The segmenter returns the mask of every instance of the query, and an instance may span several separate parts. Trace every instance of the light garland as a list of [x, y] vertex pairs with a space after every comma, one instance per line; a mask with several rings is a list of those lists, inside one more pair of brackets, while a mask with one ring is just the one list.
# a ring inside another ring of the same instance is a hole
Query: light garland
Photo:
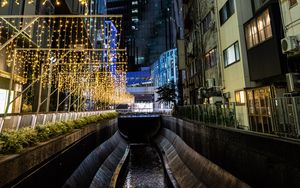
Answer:
[[[1, 7], [9, 6], [7, 5], [9, 4], [8, 0], [1, 0]], [[88, 1], [86, 0], [78, 0], [81, 5], [83, 6], [88, 4]], [[55, 3], [55, 5], [59, 6], [61, 5], [61, 1], [60, 0], [56, 0]], [[44, 0], [42, 3], [42, 5], [46, 5], [47, 2], [52, 2], [49, 0]], [[34, 0], [28, 0], [27, 3], [28, 4], [30, 5], [34, 3]], [[20, 0], [15, 0], [15, 4], [17, 5], [20, 5]]]
[[[24, 31], [25, 36], [21, 35], [16, 38], [5, 47], [6, 55], [6, 64], [10, 66], [15, 63], [15, 68], [14, 73], [23, 76], [29, 82], [41, 78], [42, 82], [42, 87], [46, 88], [50, 85], [62, 92], [70, 92], [78, 89], [78, 93], [87, 93], [91, 100], [95, 102], [110, 104], [127, 103], [133, 102], [133, 98], [130, 94], [126, 93], [126, 79], [127, 63], [128, 59], [126, 50], [119, 48], [120, 33], [117, 33], [112, 29], [114, 26], [117, 31], [121, 31], [121, 17], [109, 16], [105, 18], [87, 16], [87, 18], [81, 17], [59, 17], [41, 17]], [[17, 18], [5, 18], [0, 21], [0, 34], [6, 37], [7, 42], [17, 31], [12, 32], [5, 19], [16, 27], [26, 27], [34, 17], [25, 19]], [[14, 56], [14, 49], [18, 50]], [[53, 59], [57, 60], [51, 65]], [[23, 22], [17, 22], [22, 19]], [[50, 77], [50, 68], [52, 73]]]

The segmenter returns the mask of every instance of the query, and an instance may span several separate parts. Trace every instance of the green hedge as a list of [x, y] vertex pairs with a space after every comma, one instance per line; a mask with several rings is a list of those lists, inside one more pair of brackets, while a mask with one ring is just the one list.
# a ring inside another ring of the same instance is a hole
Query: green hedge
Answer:
[[67, 121], [54, 122], [48, 123], [44, 125], [37, 125], [35, 129], [30, 128], [28, 127], [17, 130], [5, 129], [0, 134], [0, 154], [8, 154], [17, 153], [23, 150], [24, 148], [35, 145], [39, 142], [43, 142], [55, 137], [65, 134], [69, 132], [74, 129], [79, 129], [85, 126], [85, 125], [95, 123], [105, 119], [109, 119], [117, 117], [119, 113], [113, 112], [109, 113], [105, 113], [100, 115], [96, 115], [85, 117], [79, 119]]

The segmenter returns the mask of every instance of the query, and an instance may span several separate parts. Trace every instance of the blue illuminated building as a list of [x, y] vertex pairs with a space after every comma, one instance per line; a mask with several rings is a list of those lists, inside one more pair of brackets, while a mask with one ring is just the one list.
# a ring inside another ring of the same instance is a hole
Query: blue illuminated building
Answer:
[[177, 49], [175, 48], [170, 50], [169, 50], [161, 54], [159, 59], [153, 63], [151, 70], [153, 72], [151, 73], [154, 84], [154, 85], [156, 88], [172, 82], [174, 82], [175, 85], [177, 85], [178, 81], [178, 75], [177, 56]]

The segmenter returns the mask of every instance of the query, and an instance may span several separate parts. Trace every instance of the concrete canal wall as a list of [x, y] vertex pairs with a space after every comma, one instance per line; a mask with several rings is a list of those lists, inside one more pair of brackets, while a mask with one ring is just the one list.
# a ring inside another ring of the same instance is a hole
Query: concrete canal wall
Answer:
[[31, 187], [31, 185], [35, 185], [37, 187], [61, 187], [65, 181], [73, 172], [76, 168], [89, 153], [100, 144], [112, 136], [117, 131], [117, 119], [110, 120], [105, 120], [95, 124], [88, 125], [79, 130], [75, 130], [71, 133], [58, 137], [25, 150], [19, 154], [9, 155], [4, 155], [0, 156], [0, 187], [9, 187], [16, 185], [23, 187]]
[[159, 136], [155, 139], [155, 143], [157, 144], [164, 156], [165, 163], [167, 163], [171, 172], [177, 183], [180, 187], [191, 187], [189, 188], [204, 187], [217, 188], [221, 187], [226, 188], [245, 188], [249, 186], [218, 166], [196, 152], [186, 144], [184, 142], [182, 139], [169, 129], [162, 129], [159, 134]]
[[182, 138], [184, 142], [185, 142], [196, 151], [243, 181], [254, 187], [300, 187], [300, 146], [299, 141], [282, 139], [277, 137], [228, 128], [204, 125], [186, 121], [169, 116], [162, 116], [162, 126], [172, 131]]

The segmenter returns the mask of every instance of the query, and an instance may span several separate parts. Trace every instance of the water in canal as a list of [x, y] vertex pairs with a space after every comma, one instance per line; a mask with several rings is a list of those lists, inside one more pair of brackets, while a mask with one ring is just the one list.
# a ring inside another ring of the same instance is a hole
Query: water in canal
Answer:
[[125, 188], [165, 188], [169, 187], [167, 182], [167, 178], [164, 172], [163, 164], [156, 149], [149, 145], [131, 145], [130, 150], [130, 156], [126, 174], [123, 179], [123, 183], [122, 187]]

